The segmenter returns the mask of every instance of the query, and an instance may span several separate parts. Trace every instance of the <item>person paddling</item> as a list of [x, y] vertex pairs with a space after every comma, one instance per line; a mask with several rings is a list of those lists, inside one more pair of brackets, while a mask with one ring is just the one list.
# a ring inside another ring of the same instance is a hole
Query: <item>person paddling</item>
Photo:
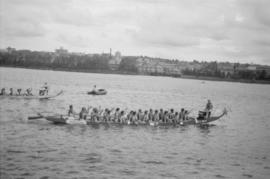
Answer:
[[10, 88], [10, 90], [9, 95], [12, 96], [13, 94], [13, 88]]
[[21, 94], [21, 90], [23, 89], [17, 89], [17, 96], [20, 96]]
[[79, 114], [79, 119], [84, 119], [85, 120], [88, 114], [89, 110], [89, 109], [88, 107], [87, 111], [85, 107], [82, 107], [81, 112]]
[[73, 105], [70, 105], [69, 108], [68, 112], [68, 116], [74, 116], [75, 114], [73, 107]]
[[2, 88], [1, 91], [0, 95], [6, 95], [5, 88]]
[[26, 96], [33, 96], [32, 91], [31, 93], [32, 89], [31, 88], [27, 88], [29, 89], [26, 89]]

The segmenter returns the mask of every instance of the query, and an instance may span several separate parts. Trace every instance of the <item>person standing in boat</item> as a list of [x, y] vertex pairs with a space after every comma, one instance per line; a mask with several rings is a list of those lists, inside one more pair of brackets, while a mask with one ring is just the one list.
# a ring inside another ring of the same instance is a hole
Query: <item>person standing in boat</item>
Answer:
[[206, 116], [205, 116], [207, 120], [209, 117], [210, 117], [212, 109], [213, 109], [213, 105], [212, 102], [208, 99], [207, 103], [205, 108]]
[[95, 84], [92, 91], [94, 92], [97, 92], [96, 87], [96, 85]]
[[182, 122], [184, 121], [185, 115], [185, 110], [186, 109], [182, 108], [179, 114], [179, 121]]
[[44, 92], [44, 96], [45, 94], [48, 95], [49, 87], [46, 81], [43, 86]]

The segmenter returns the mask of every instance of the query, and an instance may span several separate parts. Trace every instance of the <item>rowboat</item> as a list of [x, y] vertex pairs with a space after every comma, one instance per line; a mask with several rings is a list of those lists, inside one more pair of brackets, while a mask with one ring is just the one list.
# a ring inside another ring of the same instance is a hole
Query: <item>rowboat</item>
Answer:
[[104, 89], [97, 89], [99, 90], [94, 90], [87, 92], [87, 94], [92, 95], [106, 95], [107, 93], [108, 92]]
[[225, 108], [222, 113], [220, 115], [216, 116], [212, 116], [204, 120], [200, 121], [196, 120], [198, 119], [194, 117], [189, 117], [188, 119], [183, 121], [179, 123], [172, 123], [154, 122], [152, 121], [148, 123], [143, 122], [129, 123], [121, 123], [115, 122], [109, 121], [111, 122], [97, 121], [93, 121], [86, 119], [86, 120], [68, 116], [64, 115], [42, 116], [44, 115], [40, 114], [37, 116], [32, 117], [28, 117], [29, 120], [32, 120], [40, 118], [44, 118], [49, 121], [55, 124], [74, 124], [101, 125], [129, 125], [144, 126], [148, 125], [153, 126], [169, 126], [188, 125], [207, 124], [211, 122], [215, 121], [221, 118], [225, 115], [227, 114], [227, 110]]
[[54, 98], [61, 95], [62, 93], [63, 95], [63, 90], [61, 90], [61, 91], [53, 95], [41, 95], [43, 96], [35, 95], [30, 95], [32, 96], [28, 95], [30, 96], [24, 95], [11, 95], [13, 96], [9, 95], [1, 95], [0, 98], [4, 98], [17, 99], [49, 99]]

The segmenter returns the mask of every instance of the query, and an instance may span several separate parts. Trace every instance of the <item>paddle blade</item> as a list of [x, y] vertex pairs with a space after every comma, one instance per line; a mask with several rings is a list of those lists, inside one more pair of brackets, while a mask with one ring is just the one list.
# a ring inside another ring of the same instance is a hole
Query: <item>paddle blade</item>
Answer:
[[30, 116], [29, 115], [28, 120], [33, 120], [42, 118], [44, 117], [40, 115], [38, 116]]

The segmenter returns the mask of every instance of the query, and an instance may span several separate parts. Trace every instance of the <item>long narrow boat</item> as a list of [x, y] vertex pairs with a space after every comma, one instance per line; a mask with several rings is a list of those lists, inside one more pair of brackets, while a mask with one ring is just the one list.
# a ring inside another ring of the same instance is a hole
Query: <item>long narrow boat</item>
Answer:
[[10, 96], [12, 95], [1, 95], [0, 98], [4, 98], [17, 99], [49, 99], [54, 98], [61, 95], [62, 93], [63, 95], [63, 90], [62, 90], [56, 94], [52, 95], [45, 95], [41, 96], [37, 95], [28, 96], [24, 95], [20, 95], [20, 96], [16, 95]]
[[225, 108], [222, 113], [223, 114], [221, 114], [217, 116], [212, 116], [207, 119], [203, 121], [199, 121], [199, 122], [194, 118], [196, 117], [189, 117], [189, 119], [184, 121], [180, 123], [164, 123], [160, 122], [140, 123], [127, 123], [107, 122], [95, 122], [88, 120], [80, 120], [73, 117], [69, 117], [64, 115], [44, 116], [40, 114], [38, 115], [40, 116], [30, 117], [27, 119], [31, 120], [40, 118], [44, 118], [49, 121], [54, 123], [55, 124], [79, 124], [98, 125], [129, 125], [144, 126], [148, 125], [153, 126], [169, 126], [186, 125], [207, 124], [211, 122], [215, 121], [221, 118], [225, 115], [227, 114], [227, 110]]

